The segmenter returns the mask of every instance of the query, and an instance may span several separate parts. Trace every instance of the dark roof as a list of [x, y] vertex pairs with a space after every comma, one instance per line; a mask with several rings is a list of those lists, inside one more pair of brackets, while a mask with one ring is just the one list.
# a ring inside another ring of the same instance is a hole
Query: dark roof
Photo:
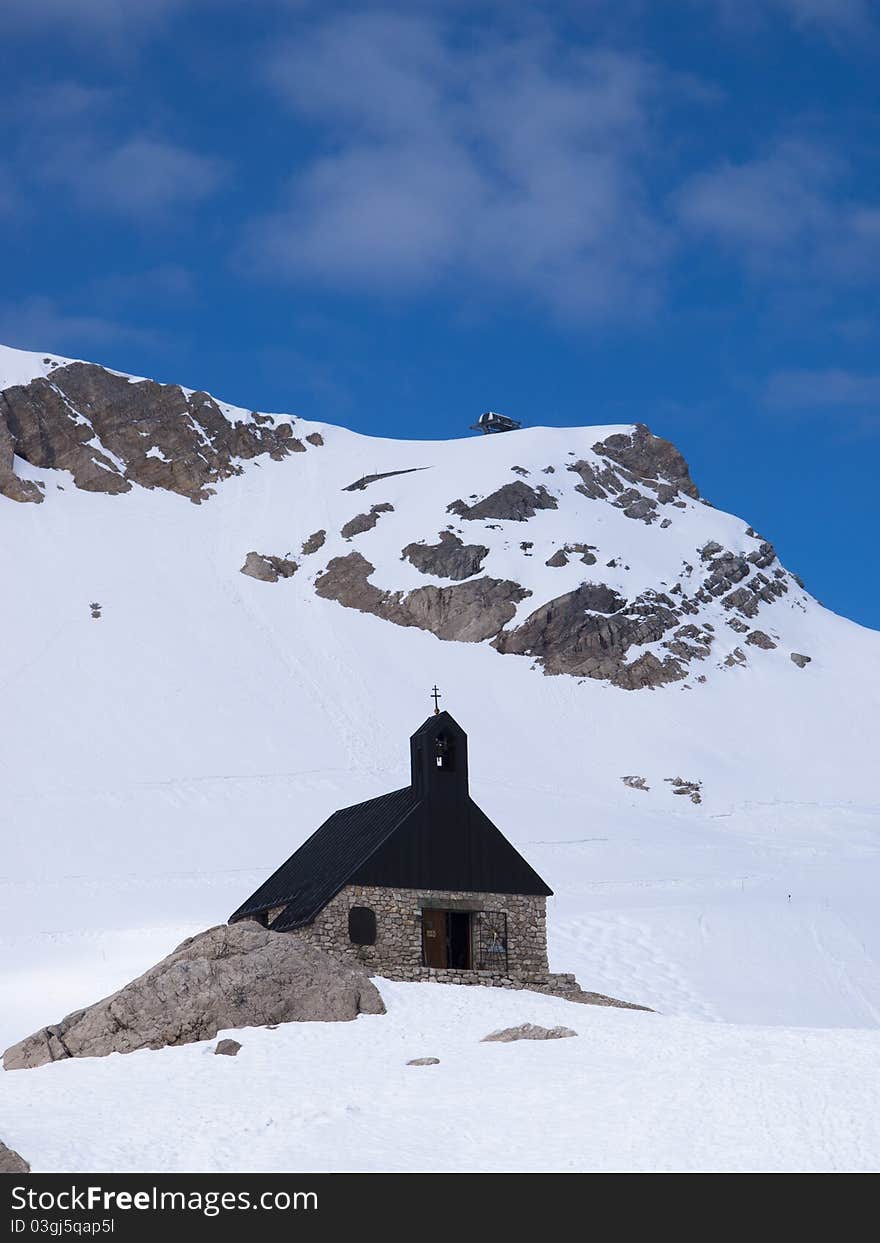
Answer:
[[370, 886], [462, 892], [550, 895], [552, 891], [477, 805], [468, 793], [467, 735], [446, 711], [430, 716], [411, 738], [411, 785], [336, 812], [230, 917], [230, 922], [283, 907], [270, 926], [284, 932], [307, 924], [348, 884]]
[[401, 789], [333, 813], [275, 873], [230, 917], [230, 922], [285, 904], [287, 910], [272, 924], [275, 930], [286, 930], [311, 922], [315, 916], [344, 886], [352, 875], [387, 838], [391, 836], [418, 803], [411, 786]]

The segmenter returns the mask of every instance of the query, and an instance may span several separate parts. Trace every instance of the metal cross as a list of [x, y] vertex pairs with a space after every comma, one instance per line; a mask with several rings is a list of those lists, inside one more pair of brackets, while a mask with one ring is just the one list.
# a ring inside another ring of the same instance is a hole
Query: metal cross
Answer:
[[434, 700], [434, 714], [439, 716], [439, 706], [438, 702], [441, 695], [435, 683], [431, 695]]

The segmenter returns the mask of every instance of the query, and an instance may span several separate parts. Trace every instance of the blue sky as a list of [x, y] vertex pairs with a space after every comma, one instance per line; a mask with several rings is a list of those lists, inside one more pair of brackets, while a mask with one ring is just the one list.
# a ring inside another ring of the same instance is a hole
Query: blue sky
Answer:
[[0, 13], [4, 98], [0, 119], [0, 219], [3, 241], [0, 342], [93, 358], [123, 370], [202, 387], [238, 404], [294, 412], [386, 436], [456, 436], [486, 407], [541, 425], [642, 421], [680, 446], [706, 496], [751, 521], [828, 607], [880, 628], [876, 465], [880, 448], [880, 116], [877, 95], [880, 11], [866, 0], [629, 0], [516, 4], [419, 0], [403, 4], [216, 0], [4, 0]]

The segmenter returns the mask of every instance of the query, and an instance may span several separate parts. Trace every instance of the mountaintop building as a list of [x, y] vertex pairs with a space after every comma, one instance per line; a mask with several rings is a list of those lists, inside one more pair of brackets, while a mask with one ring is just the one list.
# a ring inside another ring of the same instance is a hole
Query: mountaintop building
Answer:
[[545, 902], [552, 890], [469, 796], [467, 734], [449, 713], [436, 708], [434, 712], [410, 738], [411, 780], [408, 786], [334, 813], [230, 916], [230, 922], [253, 918], [272, 930], [295, 934], [335, 955], [352, 956], [386, 978], [487, 984], [534, 989], [566, 995], [581, 992], [573, 976], [548, 973]]

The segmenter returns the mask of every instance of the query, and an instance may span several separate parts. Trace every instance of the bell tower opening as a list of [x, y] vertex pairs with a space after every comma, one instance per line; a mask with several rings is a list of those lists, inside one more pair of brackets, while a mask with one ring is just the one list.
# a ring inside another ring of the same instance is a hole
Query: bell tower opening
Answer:
[[434, 746], [435, 768], [450, 772], [455, 770], [455, 747], [454, 740], [450, 738], [444, 733], [440, 733], [435, 739]]

